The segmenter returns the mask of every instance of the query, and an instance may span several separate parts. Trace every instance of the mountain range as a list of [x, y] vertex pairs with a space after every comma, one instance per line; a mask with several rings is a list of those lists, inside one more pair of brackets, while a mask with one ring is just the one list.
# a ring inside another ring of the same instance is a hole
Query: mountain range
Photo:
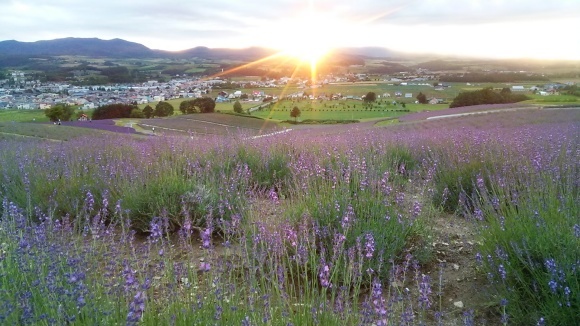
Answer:
[[[13, 40], [0, 41], [0, 56], [41, 56], [46, 55], [51, 56], [72, 55], [94, 57], [121, 58], [189, 58], [194, 57], [206, 59], [229, 59], [252, 60], [274, 54], [278, 52], [272, 49], [257, 47], [251, 47], [242, 49], [212, 48], [200, 46], [181, 51], [168, 51], [151, 49], [141, 44], [120, 39], [103, 40], [96, 38], [70, 38], [57, 39], [32, 42], [21, 42]], [[396, 54], [388, 49], [373, 47], [363, 47], [361, 48], [343, 48], [336, 51], [342, 54], [347, 55], [370, 57], [389, 57]]]

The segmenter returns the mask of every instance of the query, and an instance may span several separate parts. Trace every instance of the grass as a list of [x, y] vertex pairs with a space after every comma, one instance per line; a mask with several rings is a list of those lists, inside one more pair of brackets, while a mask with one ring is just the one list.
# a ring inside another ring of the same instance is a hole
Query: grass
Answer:
[[100, 137], [108, 132], [103, 131], [92, 129], [65, 126], [63, 125], [54, 125], [49, 123], [45, 124], [20, 122], [22, 123], [8, 122], [0, 122], [0, 134], [5, 135], [28, 137], [51, 140], [61, 140], [65, 141], [74, 139], [85, 136], [90, 137]]
[[294, 106], [298, 107], [301, 111], [299, 120], [357, 120], [370, 119], [391, 118], [401, 116], [412, 112], [426, 110], [438, 110], [447, 108], [447, 105], [432, 105], [406, 104], [404, 109], [401, 104], [394, 105], [390, 102], [383, 101], [375, 102], [371, 106], [367, 106], [364, 102], [355, 100], [334, 100], [324, 101], [318, 100], [314, 101], [308, 100], [283, 100], [274, 104], [268, 108], [252, 112], [252, 115], [267, 119], [277, 120], [279, 121], [290, 120], [290, 112]]
[[48, 122], [49, 120], [45, 115], [43, 110], [0, 110], [0, 122]]
[[533, 99], [528, 102], [543, 104], [578, 104], [580, 107], [580, 100], [577, 96], [569, 95], [549, 95], [545, 96], [532, 94], [533, 95], [528, 95]]

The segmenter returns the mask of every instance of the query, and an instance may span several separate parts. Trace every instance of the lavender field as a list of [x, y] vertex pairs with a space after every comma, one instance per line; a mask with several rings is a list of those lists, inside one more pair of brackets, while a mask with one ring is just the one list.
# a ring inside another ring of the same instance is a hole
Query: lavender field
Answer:
[[557, 110], [526, 110], [403, 123], [385, 127], [337, 126], [334, 133], [307, 128], [255, 139], [232, 135], [195, 137], [138, 137], [124, 133], [77, 138], [64, 142], [14, 138], [0, 139], [0, 325], [518, 325], [572, 325], [578, 320], [580, 308], [580, 211], [579, 204], [580, 112], [576, 109]]

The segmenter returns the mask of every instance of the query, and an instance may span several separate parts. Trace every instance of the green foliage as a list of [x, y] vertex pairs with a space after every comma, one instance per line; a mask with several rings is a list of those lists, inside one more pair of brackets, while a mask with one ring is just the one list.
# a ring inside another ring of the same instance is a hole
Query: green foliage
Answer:
[[174, 111], [174, 110], [173, 106], [169, 103], [164, 101], [160, 101], [156, 106], [153, 115], [157, 117], [165, 117], [173, 115]]
[[489, 186], [490, 182], [487, 176], [490, 171], [492, 164], [484, 161], [471, 161], [471, 162], [451, 164], [446, 166], [440, 166], [434, 177], [435, 185], [433, 196], [433, 204], [441, 206], [446, 212], [453, 213], [466, 213], [458, 211], [467, 207], [469, 211], [473, 209], [474, 201], [478, 201], [478, 194], [476, 190], [477, 177]]
[[235, 113], [243, 113], [243, 109], [241, 103], [237, 100], [236, 100], [233, 106], [233, 109]]
[[416, 97], [419, 102], [419, 103], [424, 104], [428, 103], [426, 95], [421, 92], [416, 96], [418, 97]]
[[459, 93], [452, 102], [449, 107], [451, 108], [456, 107], [477, 105], [486, 104], [490, 104], [513, 103], [530, 99], [523, 94], [512, 94], [510, 88], [505, 88], [499, 93], [495, 91], [491, 88], [485, 88], [485, 89], [467, 92], [463, 92]]
[[300, 109], [296, 106], [295, 105], [290, 113], [290, 116], [294, 118], [296, 122], [297, 116], [298, 118], [301, 114], [301, 113]]
[[247, 166], [252, 172], [250, 182], [253, 189], [264, 191], [276, 188], [281, 192], [287, 193], [287, 188], [289, 185], [291, 174], [288, 164], [291, 159], [289, 156], [289, 150], [284, 146], [273, 146], [267, 153], [263, 153], [254, 148], [245, 146], [240, 146], [236, 153], [236, 163], [242, 166]]
[[60, 103], [55, 105], [50, 108], [45, 110], [45, 114], [52, 122], [61, 121], [66, 121], [70, 120], [73, 116], [75, 112], [75, 108], [65, 103]]
[[130, 118], [144, 118], [145, 116], [143, 112], [139, 108], [135, 108], [131, 111]]
[[564, 93], [575, 96], [580, 97], [580, 89], [577, 84], [573, 84], [575, 85], [568, 85], [563, 88]]
[[511, 82], [535, 80], [538, 81], [542, 80], [545, 81], [549, 80], [549, 78], [542, 74], [537, 74], [531, 75], [527, 72], [523, 73], [515, 72], [509, 73], [503, 72], [487, 73], [469, 72], [471, 73], [466, 73], [442, 75], [438, 78], [442, 82], [457, 82], [461, 83], [472, 82], [476, 82], [483, 83], [481, 82], [492, 83], [507, 83]]
[[207, 97], [202, 97], [194, 100], [194, 105], [199, 108], [200, 112], [203, 113], [211, 113], [215, 111], [215, 107], [216, 105], [215, 101], [211, 98]]
[[181, 102], [179, 106], [179, 110], [184, 114], [188, 114], [197, 113], [198, 111], [195, 104], [195, 100], [186, 100], [182, 102]]
[[364, 98], [364, 102], [368, 103], [375, 102], [377, 97], [375, 92], [368, 92]]
[[180, 103], [180, 108], [179, 106], [180, 111], [184, 114], [190, 114], [199, 112], [204, 113], [210, 113], [215, 111], [216, 103], [212, 98], [206, 97], [197, 98], [192, 100], [186, 100]]
[[153, 116], [154, 110], [150, 105], [148, 105], [144, 107], [143, 110], [144, 117], [149, 119], [150, 118]]
[[112, 104], [99, 107], [93, 112], [92, 117], [93, 120], [113, 119], [122, 118], [127, 118], [131, 117], [131, 112], [136, 109], [138, 109], [137, 106], [133, 105], [122, 104], [118, 103], [119, 104]]
[[[519, 325], [533, 325], [543, 318], [546, 325], [572, 325], [577, 323], [580, 309], [580, 280], [578, 268], [578, 254], [580, 247], [580, 209], [577, 184], [569, 178], [555, 178], [547, 173], [542, 173], [531, 178], [535, 179], [530, 183], [530, 175], [514, 176], [521, 183], [528, 183], [527, 187], [517, 188], [517, 198], [511, 185], [494, 185], [479, 196], [484, 199], [478, 205], [487, 223], [481, 230], [481, 252], [483, 269], [491, 280], [497, 300], [506, 299], [509, 304], [506, 311], [509, 315], [511, 323]], [[565, 176], [573, 171], [567, 170]]]

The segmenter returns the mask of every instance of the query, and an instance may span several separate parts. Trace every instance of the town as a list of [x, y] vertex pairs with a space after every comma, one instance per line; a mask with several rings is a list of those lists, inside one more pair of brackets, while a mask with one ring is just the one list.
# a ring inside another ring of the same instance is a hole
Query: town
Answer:
[[[74, 83], [56, 82], [41, 82], [31, 73], [20, 71], [11, 71], [0, 82], [0, 109], [47, 109], [56, 104], [63, 103], [87, 110], [114, 103], [132, 104], [136, 105], [182, 98], [196, 98], [207, 96], [214, 98], [217, 103], [238, 100], [261, 102], [268, 98], [276, 97], [280, 93], [277, 89], [291, 87], [293, 96], [306, 96], [312, 99], [345, 99], [362, 100], [363, 94], [328, 93], [323, 91], [316, 92], [317, 88], [323, 89], [324, 85], [347, 85], [355, 83], [380, 83], [395, 91], [391, 92], [379, 93], [379, 97], [391, 97], [414, 101], [417, 94], [412, 91], [422, 88], [435, 91], [443, 91], [451, 87], [451, 83], [438, 82], [442, 75], [425, 69], [417, 69], [413, 74], [405, 72], [389, 75], [350, 74], [328, 75], [320, 78], [314, 82], [307, 78], [286, 77], [276, 78], [250, 78], [233, 81], [229, 78], [176, 75], [168, 81], [150, 80], [144, 83], [79, 86]], [[543, 85], [534, 85], [524, 86], [516, 84], [511, 85], [511, 91], [531, 93], [542, 95], [557, 95], [559, 90], [572, 84], [551, 82]], [[452, 100], [445, 97], [446, 92], [440, 92], [443, 96], [431, 96], [428, 100], [430, 104], [439, 104]], [[463, 83], [464, 86], [473, 86], [469, 83]], [[241, 90], [256, 90], [245, 92]]]

